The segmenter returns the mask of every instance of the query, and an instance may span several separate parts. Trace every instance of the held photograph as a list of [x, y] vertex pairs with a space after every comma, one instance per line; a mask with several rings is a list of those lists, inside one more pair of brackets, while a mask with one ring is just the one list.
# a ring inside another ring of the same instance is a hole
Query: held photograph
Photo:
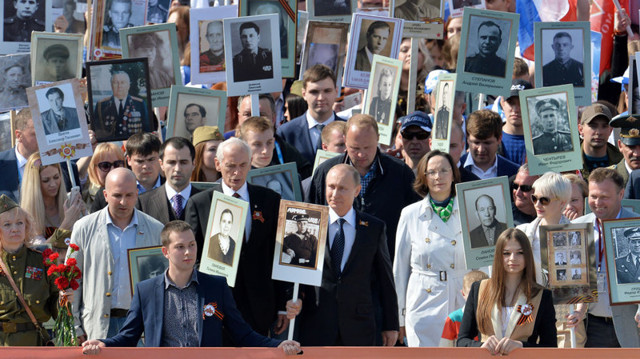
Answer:
[[193, 133], [196, 128], [203, 126], [216, 126], [220, 129], [224, 129], [225, 113], [227, 100], [226, 91], [212, 90], [182, 86], [172, 86], [170, 99], [167, 114], [168, 118], [166, 130], [166, 134], [167, 138], [179, 136], [189, 139], [193, 139]]
[[301, 58], [300, 80], [302, 80], [302, 76], [307, 69], [315, 65], [320, 64], [325, 65], [332, 69], [336, 75], [337, 83], [340, 83], [343, 75], [343, 67], [346, 54], [347, 38], [349, 24], [347, 23], [316, 21], [309, 21], [306, 33], [306, 39], [303, 43]]
[[31, 72], [33, 73], [32, 85], [37, 85], [69, 79], [82, 77], [82, 54], [83, 46], [82, 44], [83, 36], [79, 34], [58, 34], [34, 32], [32, 36], [31, 58], [35, 59], [32, 64]]
[[146, 18], [147, 0], [107, 0], [96, 2], [93, 11], [91, 34], [91, 41], [89, 52], [91, 60], [99, 60], [120, 58], [122, 52], [122, 47], [120, 35], [120, 31], [127, 28], [146, 25]]
[[403, 37], [409, 37], [433, 39], [443, 39], [444, 35], [444, 19], [443, 15], [446, 4], [446, 0], [392, 0], [389, 8], [390, 16], [405, 20], [403, 32]]
[[390, 144], [392, 140], [392, 135], [395, 117], [395, 113], [402, 70], [402, 61], [378, 55], [373, 55], [373, 65], [364, 108], [364, 113], [373, 116], [378, 123], [380, 136], [379, 143], [386, 145]]
[[452, 17], [462, 16], [465, 7], [471, 7], [480, 9], [484, 9], [486, 5], [485, 4], [485, 0], [443, 0], [443, 3], [447, 1]]
[[432, 148], [440, 150], [449, 153], [451, 126], [453, 114], [456, 78], [456, 74], [443, 74], [439, 76], [439, 81], [435, 88], [436, 101], [434, 119], [434, 124], [432, 134]]
[[29, 106], [26, 92], [26, 88], [31, 87], [31, 55], [27, 53], [25, 54], [19, 54], [4, 56], [0, 56], [0, 81], [2, 81], [0, 87], [0, 112], [27, 107]]
[[609, 292], [612, 305], [619, 304], [628, 304], [640, 302], [640, 266], [638, 266], [637, 259], [640, 255], [640, 221], [637, 218], [633, 219], [623, 219], [604, 221], [603, 223], [605, 243], [605, 249], [607, 268], [607, 274], [610, 278], [609, 283]]
[[162, 252], [162, 246], [152, 246], [154, 247], [133, 248], [127, 250], [130, 278], [131, 294], [134, 294], [136, 284], [141, 281], [153, 278], [164, 274], [169, 265], [169, 262]]
[[297, 170], [297, 166], [295, 162], [292, 162], [279, 165], [270, 166], [263, 168], [250, 170], [247, 176], [247, 182], [252, 184], [266, 187], [273, 190], [280, 195], [282, 199], [294, 201], [302, 201], [302, 197], [300, 181]]
[[12, 54], [30, 52], [31, 32], [36, 32], [51, 31], [52, 15], [47, 13], [46, 8], [46, 4], [44, 0], [7, 0], [0, 3], [0, 15], [3, 20], [3, 25], [0, 29], [0, 54]]
[[316, 20], [330, 22], [335, 22], [350, 23], [352, 16], [352, 14], [356, 12], [358, 8], [358, 0], [307, 0], [306, 5], [309, 16], [309, 20]]

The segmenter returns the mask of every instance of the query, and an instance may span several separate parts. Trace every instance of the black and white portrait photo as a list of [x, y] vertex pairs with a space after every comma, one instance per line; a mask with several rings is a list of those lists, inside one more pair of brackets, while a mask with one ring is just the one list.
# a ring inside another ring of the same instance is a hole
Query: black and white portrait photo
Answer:
[[4, 151], [12, 148], [12, 139], [11, 122], [10, 113], [7, 112], [0, 114], [0, 151]]
[[230, 35], [233, 40], [234, 48], [236, 44], [240, 44], [240, 51], [233, 51], [233, 81], [239, 82], [268, 79], [273, 77], [274, 63], [273, 63], [271, 38], [270, 34], [272, 30], [268, 20], [261, 20], [259, 21], [249, 21], [238, 24], [232, 24], [231, 29], [232, 33]]
[[146, 23], [158, 24], [166, 22], [168, 15], [169, 6], [171, 2], [170, 0], [148, 0], [148, 3], [146, 19]]
[[168, 259], [161, 254], [157, 255], [146, 255], [140, 256], [136, 258], [136, 262], [138, 269], [139, 278], [141, 281], [144, 280], [156, 277], [157, 276], [164, 275], [165, 270], [169, 267]]
[[237, 237], [235, 241], [231, 234], [234, 221], [233, 212], [227, 208], [222, 210], [219, 217], [219, 231], [210, 238], [208, 251], [207, 252], [208, 257], [214, 260], [225, 264], [229, 266], [233, 266], [233, 262]]
[[465, 58], [464, 63], [464, 71], [466, 72], [503, 78], [506, 76], [507, 70], [506, 66], [507, 52], [511, 31], [511, 22], [507, 20], [477, 16], [469, 16], [469, 30], [467, 34], [466, 49], [459, 56], [464, 54]]
[[570, 256], [569, 263], [572, 265], [581, 265], [582, 263], [581, 257], [581, 252], [577, 250], [570, 252]]
[[556, 275], [557, 281], [566, 281], [567, 279], [567, 274], [566, 269], [558, 269], [560, 270], [556, 270]]
[[580, 246], [581, 244], [581, 233], [577, 231], [573, 232], [569, 232], [570, 241], [570, 245], [573, 246]]
[[552, 86], [566, 84], [570, 84], [576, 87], [585, 87], [585, 71], [590, 71], [590, 69], [585, 69], [584, 63], [583, 42], [584, 35], [582, 29], [542, 29], [542, 64], [543, 62], [542, 72], [543, 86]]
[[223, 91], [218, 91], [202, 89], [196, 89], [180, 86], [176, 86], [172, 88], [171, 100], [168, 111], [167, 136], [170, 137], [178, 136], [191, 139], [196, 128], [203, 126], [219, 126], [224, 123], [224, 110], [226, 107], [226, 98]]
[[317, 263], [318, 240], [319, 222], [320, 214], [313, 211], [304, 211], [308, 213], [296, 213], [303, 211], [297, 210], [293, 213], [287, 213], [286, 227], [281, 256], [281, 262], [297, 266], [306, 267], [314, 269]]
[[360, 35], [360, 39], [356, 56], [355, 66], [355, 70], [369, 72], [371, 69], [373, 59], [373, 55], [376, 54], [389, 57], [391, 48], [390, 40], [392, 40], [391, 36], [393, 23], [382, 21], [375, 21], [364, 19], [361, 24]]
[[0, 111], [23, 108], [28, 106], [28, 101], [26, 92], [26, 88], [31, 86], [30, 58], [30, 54], [18, 54], [0, 57]]
[[394, 17], [404, 19], [410, 21], [423, 21], [440, 17], [441, 12], [440, 8], [441, 4], [441, 0], [394, 0]]
[[563, 247], [567, 246], [567, 236], [566, 232], [554, 232], [552, 237], [553, 239], [553, 246], [556, 247]]
[[[38, 60], [38, 64], [42, 64], [37, 67], [35, 78], [35, 83], [48, 82], [52, 82], [59, 81], [76, 77], [75, 71], [70, 70], [76, 67], [79, 59], [76, 55], [77, 53], [77, 44], [70, 40], [68, 45], [75, 45], [73, 50], [71, 52], [66, 43], [61, 41], [63, 43], [57, 43], [49, 45], [45, 48], [42, 54], [42, 57], [36, 55]], [[73, 57], [69, 56], [73, 53]]]
[[[65, 104], [65, 94], [60, 87], [51, 87], [45, 90], [44, 89], [39, 91], [45, 91], [44, 95], [47, 100], [46, 103], [40, 102], [41, 113], [41, 118], [44, 130], [46, 136], [74, 130], [79, 130], [80, 126], [74, 100], [71, 93], [67, 96], [67, 100]], [[71, 90], [71, 86], [67, 87]]]
[[[58, 15], [53, 22], [53, 31], [57, 33], [63, 33], [84, 34], [86, 30], [86, 24], [84, 15], [86, 7], [86, 2], [74, 0], [64, 0], [61, 9], [62, 9], [61, 13], [56, 11], [56, 15]], [[81, 6], [77, 6], [79, 2]], [[54, 10], [55, 6], [53, 6]]]
[[562, 266], [567, 265], [567, 263], [566, 252], [562, 251], [559, 251], [555, 252], [555, 265]]
[[200, 73], [205, 73], [223, 71], [225, 67], [224, 40], [224, 33], [222, 20], [213, 20], [211, 21], [201, 21], [199, 22], [201, 50], [199, 57], [199, 65]]
[[467, 208], [467, 214], [476, 216], [479, 225], [472, 229], [470, 233], [471, 243], [471, 248], [476, 248], [490, 246], [494, 246], [499, 236], [507, 227], [504, 218], [497, 218], [497, 210], [496, 201], [491, 195], [482, 194], [477, 197], [472, 208]]
[[372, 93], [368, 94], [372, 97], [369, 107], [366, 112], [374, 117], [378, 123], [387, 126], [393, 121], [395, 111], [392, 112], [392, 107], [395, 79], [398, 74], [397, 68], [379, 63], [373, 76], [373, 81]]
[[102, 34], [102, 47], [107, 47], [119, 49], [121, 46], [119, 33], [120, 29], [142, 25], [144, 25], [144, 22], [135, 24], [131, 22], [133, 9], [132, 2], [131, 0], [112, 0], [107, 2], [103, 19], [105, 25]]
[[261, 0], [259, 1], [252, 0], [248, 1], [249, 7], [249, 15], [256, 15], [277, 14], [278, 18], [281, 58], [289, 58], [288, 51], [289, 38], [288, 23], [288, 15], [278, 0]]
[[[250, 171], [247, 177], [247, 181], [252, 184], [266, 187], [273, 190], [280, 195], [282, 199], [294, 201], [298, 201], [302, 199], [296, 195], [296, 189], [294, 185], [294, 175], [291, 171], [282, 170], [278, 172], [274, 172], [272, 166], [270, 166], [264, 169], [255, 169]], [[267, 171], [267, 174], [262, 172]], [[298, 181], [297, 177], [295, 181]]]
[[172, 47], [170, 40], [170, 34], [168, 30], [140, 33], [138, 34], [130, 34], [127, 36], [128, 44], [128, 58], [148, 58], [150, 85], [151, 90], [166, 88], [176, 84], [174, 76], [174, 71], [173, 56], [166, 56], [166, 54], [173, 54]]
[[4, 2], [3, 41], [8, 42], [31, 42], [31, 31], [45, 31], [45, 0], [8, 0]]
[[312, 0], [314, 8], [315, 16], [326, 16], [347, 15], [351, 15], [352, 11], [351, 4], [351, 0]]
[[568, 152], [574, 150], [574, 145], [572, 141], [569, 120], [569, 114], [567, 106], [567, 97], [566, 93], [558, 93], [558, 94], [527, 98], [527, 104], [530, 117], [533, 150], [535, 155], [554, 153]]
[[223, 21], [224, 18], [234, 18], [238, 16], [238, 5], [230, 5], [228, 6], [222, 6], [195, 8], [190, 8], [189, 25], [190, 29], [189, 36], [189, 41], [191, 53], [190, 70], [191, 68], [191, 82], [195, 84], [213, 84], [226, 80], [226, 73], [227, 61], [232, 61], [226, 59], [225, 40], [225, 31]]
[[302, 46], [300, 76], [300, 80], [307, 69], [315, 65], [320, 64], [330, 67], [336, 76], [338, 82], [341, 82], [342, 75], [344, 68], [344, 64], [347, 47], [349, 24], [345, 23], [312, 20], [308, 22], [306, 34], [300, 31], [304, 36]]
[[449, 119], [452, 113], [453, 103], [452, 89], [453, 85], [453, 81], [441, 81], [438, 85], [436, 95], [437, 102], [435, 117], [435, 128], [434, 139], [439, 139], [443, 140], [447, 139], [449, 131], [448, 127], [449, 125]]
[[339, 56], [339, 44], [321, 43], [309, 43], [309, 49], [307, 65], [309, 67], [319, 64], [324, 65], [330, 68], [335, 73], [337, 72], [338, 68], [337, 68]]
[[618, 253], [615, 259], [617, 282], [619, 284], [640, 283], [640, 228], [635, 227], [633, 228], [629, 228], [623, 231], [619, 230], [615, 240], [616, 252]]
[[582, 279], [582, 272], [580, 268], [572, 268], [571, 271], [571, 280], [578, 280]]

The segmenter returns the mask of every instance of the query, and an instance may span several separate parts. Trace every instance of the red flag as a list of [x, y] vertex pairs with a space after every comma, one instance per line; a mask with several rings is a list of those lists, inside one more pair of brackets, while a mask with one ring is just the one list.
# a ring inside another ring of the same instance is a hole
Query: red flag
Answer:
[[[590, 10], [590, 16], [591, 30], [602, 33], [601, 53], [600, 60], [600, 67], [599, 71], [601, 75], [605, 70], [610, 69], [613, 44], [614, 16], [616, 9], [612, 0], [593, 0]], [[629, 3], [624, 1], [620, 1], [622, 8], [628, 12]]]

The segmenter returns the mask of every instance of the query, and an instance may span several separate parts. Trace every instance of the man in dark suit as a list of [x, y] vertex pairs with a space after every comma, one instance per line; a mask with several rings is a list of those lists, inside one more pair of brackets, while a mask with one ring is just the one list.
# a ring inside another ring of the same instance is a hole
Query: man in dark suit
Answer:
[[[377, 333], [382, 330], [383, 346], [394, 346], [397, 339], [399, 326], [398, 317], [398, 307], [389, 254], [387, 249], [384, 223], [378, 219], [354, 209], [353, 202], [358, 196], [361, 188], [359, 172], [353, 167], [346, 164], [338, 164], [330, 169], [326, 177], [326, 200], [330, 208], [327, 248], [325, 254], [321, 285], [319, 288], [309, 287], [304, 288], [305, 300], [300, 318], [300, 341], [311, 346], [371, 346], [376, 344]], [[382, 307], [382, 317], [381, 328], [376, 326], [374, 302]], [[374, 279], [378, 284], [380, 290], [373, 290]]]
[[507, 227], [505, 223], [497, 221], [495, 217], [496, 213], [496, 207], [493, 198], [487, 195], [480, 195], [475, 202], [476, 213], [481, 224], [470, 232], [471, 244], [472, 249], [481, 247], [492, 246], [496, 244], [497, 239], [500, 235]]
[[629, 253], [625, 256], [619, 257], [615, 259], [616, 269], [618, 281], [619, 284], [634, 283], [640, 282], [640, 228], [630, 228], [623, 233], [628, 242]]
[[190, 180], [194, 167], [195, 149], [191, 142], [182, 137], [172, 137], [164, 142], [160, 150], [160, 155], [161, 167], [167, 181], [161, 186], [145, 193], [140, 196], [136, 207], [164, 224], [177, 219], [184, 220], [184, 210], [187, 202], [190, 197], [200, 192], [200, 191], [191, 185]]
[[337, 120], [345, 121], [333, 112], [333, 105], [338, 94], [336, 90], [336, 79], [335, 75], [331, 69], [324, 65], [316, 65], [306, 70], [303, 76], [303, 85], [302, 94], [308, 105], [308, 110], [302, 115], [286, 123], [279, 127], [276, 133], [287, 142], [295, 147], [305, 158], [310, 163], [314, 163], [317, 150], [321, 148], [321, 137], [322, 129], [330, 123]]
[[50, 108], [41, 114], [42, 124], [43, 124], [46, 135], [55, 134], [76, 129], [80, 129], [80, 126], [76, 109], [63, 106], [64, 98], [64, 93], [59, 87], [53, 87], [46, 91], [45, 96], [50, 104]]
[[366, 34], [366, 45], [359, 50], [356, 55], [355, 70], [370, 72], [374, 54], [382, 55], [382, 51], [386, 46], [390, 33], [390, 29], [389, 24], [383, 21], [374, 21], [368, 28]]
[[233, 267], [233, 261], [236, 243], [234, 239], [230, 236], [230, 232], [233, 221], [233, 213], [228, 209], [224, 209], [220, 216], [220, 232], [213, 235], [210, 239], [208, 251], [208, 257], [215, 260]]
[[[294, 354], [300, 351], [300, 344], [294, 341], [280, 341], [268, 338], [257, 333], [244, 321], [236, 306], [225, 278], [202, 273], [195, 270], [196, 256], [196, 242], [190, 226], [182, 221], [172, 221], [166, 225], [160, 234], [163, 254], [169, 261], [169, 268], [160, 276], [140, 282], [136, 286], [130, 309], [122, 330], [115, 336], [107, 339], [86, 341], [82, 345], [84, 354], [97, 354], [105, 346], [121, 347], [136, 346], [144, 331], [146, 347], [221, 347], [223, 328], [234, 338], [238, 346], [249, 347], [256, 346], [281, 348], [288, 354]], [[178, 310], [184, 314], [176, 317]]]
[[[279, 334], [289, 326], [285, 315], [277, 315], [278, 310], [283, 310], [287, 299], [286, 284], [271, 279], [273, 253], [275, 249], [275, 235], [277, 228], [280, 196], [271, 190], [260, 186], [251, 185], [246, 182], [246, 177], [250, 168], [250, 148], [245, 142], [237, 138], [231, 138], [221, 143], [217, 150], [216, 169], [221, 172], [221, 181], [208, 190], [191, 197], [187, 203], [185, 219], [193, 228], [196, 240], [200, 249], [203, 244], [209, 218], [211, 204], [214, 190], [250, 202], [245, 228], [245, 236], [240, 253], [236, 281], [233, 291], [233, 295], [244, 318], [258, 333], [266, 335], [274, 321], [278, 319], [275, 332]], [[199, 251], [198, 258], [202, 257]]]

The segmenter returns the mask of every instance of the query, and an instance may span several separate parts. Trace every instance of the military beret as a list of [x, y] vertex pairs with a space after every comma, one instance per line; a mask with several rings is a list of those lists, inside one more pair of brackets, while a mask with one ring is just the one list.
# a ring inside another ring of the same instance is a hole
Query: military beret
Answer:
[[18, 207], [18, 204], [15, 202], [9, 197], [4, 194], [3, 194], [1, 195], [0, 196], [0, 214], [1, 214], [10, 210], [14, 208]]
[[292, 217], [292, 220], [299, 222], [306, 221], [308, 221], [309, 217], [308, 215], [304, 214], [297, 214]]
[[611, 113], [608, 108], [604, 105], [599, 103], [594, 103], [586, 108], [583, 112], [581, 119], [581, 124], [587, 124], [599, 117], [603, 117], [608, 123], [611, 119]]
[[620, 133], [620, 141], [628, 146], [633, 146], [640, 145], [640, 115], [635, 115], [631, 116], [627, 115], [617, 116], [610, 122], [610, 126], [621, 128]]
[[63, 45], [59, 44], [55, 44], [55, 45], [50, 46], [45, 50], [43, 55], [45, 59], [45, 60], [49, 60], [51, 58], [61, 58], [68, 59], [69, 57], [69, 50]]
[[553, 110], [557, 110], [561, 107], [558, 101], [554, 99], [550, 98], [551, 99], [546, 99], [539, 101], [536, 105], [536, 112], [539, 113], [543, 111], [551, 109]]
[[624, 235], [627, 239], [628, 240], [640, 240], [640, 228], [631, 228], [624, 231]]
[[198, 145], [199, 143], [211, 140], [217, 140], [224, 141], [224, 137], [219, 130], [218, 126], [202, 126], [196, 128], [193, 133], [193, 140], [192, 142], [194, 146]]

